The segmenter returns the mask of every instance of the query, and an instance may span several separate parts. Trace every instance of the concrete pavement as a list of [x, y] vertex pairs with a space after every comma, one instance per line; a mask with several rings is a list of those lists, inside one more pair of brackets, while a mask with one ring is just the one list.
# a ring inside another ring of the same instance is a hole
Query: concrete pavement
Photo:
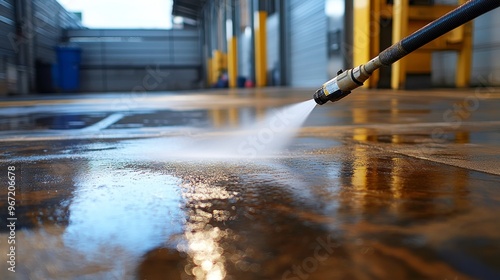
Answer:
[[[269, 88], [171, 93], [149, 93], [138, 95], [126, 93], [0, 99], [0, 173], [4, 187], [0, 189], [0, 220], [8, 225], [14, 222], [15, 231], [5, 226], [0, 230], [0, 269], [4, 279], [388, 279], [500, 279], [500, 225], [497, 214], [500, 210], [500, 90], [492, 88], [460, 90], [406, 91], [357, 91], [341, 101], [316, 107], [287, 149], [275, 156], [233, 160], [200, 158], [182, 156], [185, 147], [196, 143], [196, 151], [203, 151], [204, 144], [230, 138], [279, 107], [309, 99], [314, 89]], [[10, 245], [15, 246], [15, 273], [8, 271], [12, 266]], [[14, 197], [14, 208], [8, 209], [8, 196]], [[8, 184], [15, 183], [15, 194], [9, 194]]]

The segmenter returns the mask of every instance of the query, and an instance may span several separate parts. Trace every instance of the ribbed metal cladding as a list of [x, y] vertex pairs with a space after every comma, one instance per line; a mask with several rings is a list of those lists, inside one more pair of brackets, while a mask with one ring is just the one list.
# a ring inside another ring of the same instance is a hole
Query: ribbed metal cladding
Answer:
[[[500, 86], [500, 7], [479, 17], [474, 20], [473, 39], [473, 53], [471, 75], [471, 85], [475, 86], [479, 85], [484, 86]], [[432, 78], [433, 85], [438, 86], [455, 86], [455, 74], [457, 59], [457, 52], [451, 51], [437, 52], [433, 53]]]
[[15, 52], [14, 50], [15, 46], [14, 40], [15, 36], [15, 19], [14, 0], [4, 0], [0, 2], [0, 34], [2, 34], [2, 38], [0, 41], [0, 55], [5, 57], [6, 56], [10, 56], [8, 57], [14, 56]]
[[197, 81], [201, 80], [200, 73], [202, 63], [199, 31], [195, 30], [178, 30], [114, 29], [67, 30], [67, 39], [79, 45], [82, 49], [82, 68], [81, 73], [82, 91], [146, 91], [192, 89], [197, 87]]
[[304, 87], [318, 87], [327, 80], [327, 17], [325, 13], [325, 0], [308, 1], [298, 0], [287, 1], [290, 18], [289, 24], [290, 52], [289, 63], [290, 71], [290, 77], [289, 82], [291, 86]]
[[[278, 70], [280, 57], [279, 54], [279, 15], [276, 13], [269, 16], [267, 20], [267, 70], [269, 71]], [[267, 81], [270, 83], [272, 82], [272, 78], [271, 81]]]
[[500, 8], [499, 8], [476, 19], [474, 25], [473, 57], [472, 62], [472, 77], [471, 81], [472, 85], [477, 85], [500, 86]]
[[4, 0], [0, 2], [0, 33], [1, 37], [0, 42], [0, 96], [8, 92], [13, 90], [12, 82], [8, 86], [8, 72], [11, 72], [12, 67], [16, 62], [16, 44], [15, 40], [16, 36], [15, 31], [15, 17], [14, 0]]
[[82, 28], [81, 24], [74, 14], [67, 12], [56, 0], [35, 0], [33, 3], [33, 21], [36, 33], [34, 37], [36, 46], [35, 49], [35, 55], [37, 60], [48, 63], [52, 63], [56, 62], [54, 47], [58, 45], [61, 41], [64, 29], [71, 29]]

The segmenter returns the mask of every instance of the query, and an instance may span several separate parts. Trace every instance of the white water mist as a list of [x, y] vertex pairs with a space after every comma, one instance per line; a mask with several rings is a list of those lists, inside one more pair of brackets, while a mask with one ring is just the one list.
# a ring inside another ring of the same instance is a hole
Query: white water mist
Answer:
[[190, 145], [186, 150], [181, 149], [177, 151], [175, 157], [182, 158], [218, 158], [222, 159], [241, 158], [248, 159], [258, 157], [267, 157], [281, 153], [285, 150], [287, 146], [292, 141], [296, 134], [316, 105], [314, 99], [274, 110], [265, 118], [247, 127], [244, 127], [239, 130], [221, 137], [208, 138], [194, 145]]

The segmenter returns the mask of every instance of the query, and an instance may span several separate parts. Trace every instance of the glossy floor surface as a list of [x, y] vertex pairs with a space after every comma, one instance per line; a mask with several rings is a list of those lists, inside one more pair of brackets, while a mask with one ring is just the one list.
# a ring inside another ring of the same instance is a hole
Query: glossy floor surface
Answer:
[[[8, 225], [0, 227], [0, 271], [3, 279], [287, 279], [500, 279], [500, 89], [485, 88], [465, 90], [401, 91], [357, 91], [339, 102], [316, 107], [285, 149], [264, 155], [250, 154], [214, 157], [214, 142], [224, 146], [242, 145], [237, 140], [243, 130], [255, 134], [259, 147], [280, 136], [281, 131], [252, 127], [256, 120], [277, 113], [277, 108], [308, 100], [313, 91], [308, 89], [269, 88], [271, 89], [137, 94], [130, 93], [20, 98], [3, 98], [0, 102], [0, 176], [3, 186], [0, 190], [0, 220]], [[16, 273], [8, 271], [14, 263]], [[11, 259], [14, 244], [15, 264]]]

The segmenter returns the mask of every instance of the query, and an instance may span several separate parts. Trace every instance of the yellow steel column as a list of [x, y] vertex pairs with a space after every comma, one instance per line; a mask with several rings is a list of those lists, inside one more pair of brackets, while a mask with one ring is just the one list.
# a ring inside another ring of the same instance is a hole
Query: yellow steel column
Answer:
[[361, 65], [365, 63], [371, 59], [370, 54], [370, 0], [354, 0], [354, 11], [353, 18], [354, 22], [353, 47], [353, 66]]
[[228, 64], [228, 54], [223, 52], [221, 52], [221, 62], [220, 66], [219, 75], [225, 73], [227, 74]]
[[227, 71], [227, 55], [221, 51], [219, 50], [215, 50], [213, 51], [212, 66], [212, 72], [211, 76], [212, 80], [212, 84], [215, 84], [224, 72]]
[[[380, 17], [380, 0], [354, 0], [354, 10], [353, 19], [354, 23], [353, 46], [353, 66], [364, 64], [379, 53], [379, 41], [380, 29], [379, 25]], [[379, 77], [378, 71], [376, 71], [364, 85], [366, 87], [376, 87]]]
[[213, 52], [212, 65], [211, 84], [215, 84], [219, 78], [221, 73], [221, 70], [223, 70], [223, 53], [219, 50], [214, 50]]
[[[405, 0], [394, 0], [393, 10], [393, 14], [392, 43], [397, 43], [407, 35], [408, 23], [408, 19], [409, 1]], [[406, 78], [406, 62], [404, 58], [392, 64], [391, 73], [391, 89], [398, 89], [404, 86]]]
[[267, 11], [258, 10], [255, 15], [256, 19], [255, 20], [255, 67], [256, 87], [263, 87], [267, 85], [267, 30], [266, 26], [267, 18]]
[[[462, 26], [463, 30], [462, 39], [462, 46], [458, 53], [457, 65], [456, 72], [456, 80], [455, 78], [456, 87], [468, 87], [470, 84], [470, 79], [472, 64], [472, 51], [473, 39], [472, 35], [473, 31], [473, 23], [469, 22]], [[458, 3], [462, 4], [466, 1], [462, 0]]]
[[234, 89], [237, 85], [238, 58], [237, 45], [237, 36], [233, 36], [229, 39], [228, 44], [228, 66], [229, 86]]
[[462, 43], [462, 47], [458, 53], [458, 56], [456, 72], [456, 87], [468, 87], [470, 83], [470, 79], [472, 64], [472, 53], [473, 43], [472, 36], [473, 28], [472, 23], [468, 22], [463, 26], [464, 30], [464, 35]]

